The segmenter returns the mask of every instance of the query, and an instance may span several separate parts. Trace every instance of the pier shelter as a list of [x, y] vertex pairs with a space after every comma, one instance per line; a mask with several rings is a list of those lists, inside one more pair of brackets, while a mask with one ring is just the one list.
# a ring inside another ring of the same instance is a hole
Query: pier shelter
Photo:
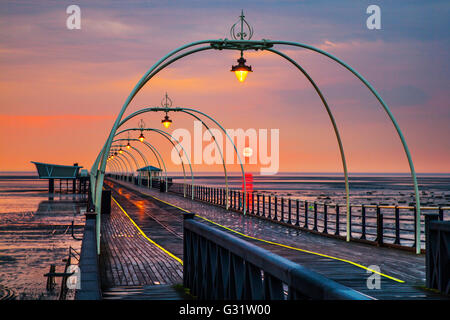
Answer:
[[83, 167], [75, 163], [72, 166], [68, 165], [63, 165], [43, 163], [39, 162], [31, 161], [31, 163], [35, 164], [39, 177], [39, 179], [48, 179], [49, 183], [49, 193], [55, 193], [55, 180], [59, 180], [60, 186], [60, 191], [62, 191], [64, 182], [66, 191], [69, 192], [71, 181], [72, 193], [77, 193], [77, 182], [79, 179], [79, 193], [85, 193], [87, 190], [87, 185], [89, 178], [84, 169], [81, 175], [79, 170]]

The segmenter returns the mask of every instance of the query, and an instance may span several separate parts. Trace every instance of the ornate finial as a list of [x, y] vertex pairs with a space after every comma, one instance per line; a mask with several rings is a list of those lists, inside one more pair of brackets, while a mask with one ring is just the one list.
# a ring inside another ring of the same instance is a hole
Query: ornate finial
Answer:
[[[253, 30], [252, 28], [245, 19], [244, 13], [242, 9], [239, 21], [238, 21], [231, 27], [230, 32], [231, 37], [235, 40], [249, 40], [252, 38], [253, 34]], [[236, 27], [239, 23], [240, 29], [239, 33], [238, 31], [237, 33]], [[246, 28], [247, 30], [244, 29]]]
[[161, 106], [166, 108], [167, 109], [171, 107], [172, 105], [172, 101], [168, 96], [167, 91], [165, 95], [165, 96], [161, 102]]
[[143, 119], [140, 119], [139, 123], [138, 124], [139, 127], [141, 131], [142, 132], [145, 127], [145, 123]]

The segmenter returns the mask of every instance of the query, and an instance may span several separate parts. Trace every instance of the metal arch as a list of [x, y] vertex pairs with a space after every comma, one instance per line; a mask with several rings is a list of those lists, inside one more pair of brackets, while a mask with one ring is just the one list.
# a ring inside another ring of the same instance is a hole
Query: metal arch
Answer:
[[[186, 175], [184, 165], [184, 161], [179, 152], [178, 153], [178, 154], [182, 163], [183, 174], [184, 178], [184, 198], [186, 195]], [[159, 167], [161, 167], [161, 164], [155, 152], [152, 148], [153, 147], [150, 143], [149, 145], [147, 145], [153, 153], [158, 161]], [[139, 141], [140, 143], [140, 140], [136, 139], [117, 139], [112, 142], [121, 141]], [[148, 182], [150, 186], [151, 176], [149, 173], [149, 178], [150, 180]], [[192, 169], [191, 171], [191, 176], [193, 176]], [[144, 144], [148, 142], [144, 141], [143, 141]], [[116, 136], [121, 133], [120, 131]], [[173, 146], [175, 147], [176, 146], [172, 143]], [[164, 166], [165, 168], [165, 163]], [[167, 172], [166, 175], [167, 177]]]
[[116, 173], [117, 175], [119, 171], [119, 170], [116, 163], [112, 161], [107, 162], [110, 163], [112, 167]]
[[[165, 167], [164, 166], [166, 178], [166, 187], [167, 185], [167, 171]], [[136, 167], [136, 171], [138, 168], [138, 164]], [[122, 156], [124, 155], [122, 154], [121, 154]], [[138, 130], [140, 130], [139, 128]]]
[[[106, 163], [106, 159], [105, 154], [110, 150], [112, 141], [119, 124], [119, 122], [128, 106], [134, 97], [145, 83], [148, 76], [154, 69], [167, 59], [177, 53], [185, 49], [195, 45], [210, 43], [212, 40], [204, 40], [182, 46], [168, 53], [154, 64], [144, 75], [135, 86], [127, 98], [120, 111], [105, 143], [102, 149], [103, 151], [98, 156], [91, 169], [91, 182], [94, 182], [92, 190], [96, 211], [100, 213], [101, 207], [101, 193], [104, 177], [104, 170]], [[97, 243], [98, 253], [100, 252], [99, 248], [100, 238], [100, 215], [97, 215]]]
[[[153, 152], [153, 153], [157, 152], [163, 163], [165, 175], [166, 177], [165, 182], [166, 180], [166, 187], [167, 187], [167, 169], [164, 161], [161, 155], [157, 149], [152, 145], [149, 143], [145, 141], [142, 142], [147, 145]], [[136, 131], [138, 130], [140, 131], [144, 130], [148, 130], [146, 129], [141, 129], [133, 128], [131, 129], [126, 129], [117, 133], [116, 136], [124, 132], [129, 131]], [[192, 181], [193, 183], [193, 178], [192, 167], [191, 170]], [[174, 148], [175, 146], [171, 140], [169, 138], [169, 141], [173, 144]], [[160, 164], [158, 158], [159, 157], [156, 157], [158, 161], [159, 165]], [[127, 139], [117, 139], [120, 140], [129, 140]], [[134, 140], [140, 141], [141, 140], [135, 139], [131, 139]], [[183, 172], [185, 172], [184, 169], [184, 163], [183, 166]], [[180, 159], [181, 157], [181, 155], [179, 153]], [[181, 158], [182, 164], [183, 162], [183, 161]], [[150, 181], [151, 179], [151, 174], [150, 176]], [[167, 189], [169, 188], [166, 188], [166, 193], [167, 191]]]
[[118, 161], [114, 159], [110, 159], [109, 162], [113, 164], [117, 169], [117, 176], [122, 170], [121, 164], [120, 166], [118, 162]]
[[110, 168], [112, 173], [113, 173], [117, 172], [117, 168], [116, 168], [114, 163], [110, 161], [107, 161], [107, 166], [109, 165]]
[[[141, 142], [143, 143], [147, 146], [154, 155], [158, 163], [158, 166], [161, 167], [161, 164], [159, 158], [157, 154], [152, 148], [154, 148], [154, 146], [145, 141]], [[140, 140], [136, 139], [117, 139], [113, 140], [113, 142], [123, 141], [139, 141], [141, 144]]]
[[117, 170], [118, 175], [121, 171], [122, 172], [123, 169], [121, 165], [119, 165], [118, 161], [115, 159], [113, 158], [109, 160], [111, 163], [115, 165], [117, 169]]
[[[157, 73], [155, 73], [150, 77], [151, 73], [163, 62], [179, 52], [191, 47], [203, 44], [208, 44], [212, 47], [205, 47], [201, 49], [197, 49], [195, 53], [202, 50], [215, 49], [219, 50], [223, 49], [224, 44], [235, 44], [235, 50], [247, 50], [244, 46], [251, 45], [254, 50], [261, 49], [260, 45], [267, 46], [267, 41], [235, 40], [203, 40], [190, 43], [171, 51], [155, 63], [144, 75], [138, 82], [130, 93], [122, 107], [111, 130], [107, 140], [102, 149], [104, 151], [109, 151], [111, 147], [111, 142], [118, 128], [119, 122], [122, 118], [125, 111], [134, 97], [145, 84], [149, 80]], [[101, 152], [98, 156], [91, 169], [91, 181], [95, 182], [94, 186], [93, 197], [95, 201], [95, 207], [98, 212], [101, 208], [101, 187], [103, 184], [105, 163], [106, 161], [105, 152]], [[100, 233], [99, 226], [100, 217], [97, 216], [97, 229], [98, 245], [99, 243], [99, 235]], [[194, 52], [184, 54], [172, 61], [172, 62]], [[245, 186], [245, 175], [244, 177], [244, 188]]]
[[[112, 139], [118, 127], [119, 122], [132, 99], [147, 81], [151, 79], [150, 75], [161, 64], [172, 56], [185, 49], [202, 44], [209, 44], [212, 49], [223, 50], [223, 49], [238, 50], [263, 50], [271, 47], [276, 44], [296, 46], [311, 50], [322, 54], [339, 63], [352, 73], [367, 86], [380, 103], [390, 118], [395, 127], [403, 145], [404, 150], [407, 156], [414, 185], [414, 189], [416, 201], [416, 253], [420, 253], [420, 232], [420, 199], [416, 175], [410, 152], [403, 135], [392, 113], [374, 88], [358, 73], [352, 68], [339, 59], [326, 52], [308, 45], [293, 42], [264, 40], [260, 41], [246, 40], [220, 40], [204, 40], [190, 43], [182, 46], [168, 53], [154, 64], [144, 75], [135, 86], [122, 107], [117, 117], [109, 136], [102, 149], [104, 152], [100, 153], [91, 170], [91, 181], [95, 181], [93, 198], [95, 201], [96, 210], [99, 212], [101, 205], [100, 199], [104, 176], [104, 171], [106, 163], [105, 153], [109, 151]], [[97, 229], [98, 245], [100, 230]], [[97, 218], [99, 223], [100, 218], [98, 214]], [[99, 228], [98, 222], [96, 227]]]
[[408, 146], [401, 130], [395, 118], [387, 105], [378, 93], [368, 81], [354, 69], [344, 62], [336, 57], [327, 52], [314, 47], [294, 42], [280, 41], [270, 41], [270, 43], [275, 44], [288, 45], [300, 47], [311, 50], [326, 56], [338, 63], [349, 71], [359, 79], [371, 92], [374, 95], [388, 115], [396, 130], [403, 146], [409, 165], [414, 186], [416, 205], [416, 223], [415, 227], [416, 231], [416, 254], [420, 254], [421, 250], [421, 241], [420, 237], [421, 233], [421, 223], [420, 219], [421, 217], [420, 198], [416, 174], [410, 152]]
[[[167, 181], [167, 171], [164, 159], [163, 158], [159, 152], [156, 147], [153, 146], [153, 145], [146, 141], [141, 142], [145, 145], [152, 151], [156, 158], [158, 162], [159, 167], [161, 168], [160, 158], [164, 168], [166, 179]], [[152, 177], [150, 174], [150, 184], [152, 184]], [[156, 152], [159, 156], [159, 158], [156, 156]], [[136, 139], [134, 139], [138, 141], [140, 140]]]
[[[142, 142], [142, 143], [151, 150], [155, 157], [158, 163], [159, 167], [161, 167], [160, 157], [164, 168], [164, 171], [167, 177], [167, 171], [166, 166], [164, 160], [159, 152], [156, 147], [155, 147], [151, 144], [145, 141]], [[120, 140], [140, 141], [141, 140], [135, 139], [118, 139], [113, 141], [114, 142]], [[151, 185], [152, 178], [151, 174], [150, 176], [150, 182], [149, 182]], [[158, 157], [159, 155], [159, 159]]]
[[[184, 185], [183, 186], [183, 196], [186, 197], [186, 171], [184, 168], [184, 163], [183, 158], [182, 158], [180, 153], [178, 153], [178, 155], [180, 158], [182, 164], [183, 172]], [[161, 162], [159, 162], [159, 159], [152, 147], [154, 148], [152, 145], [145, 141], [142, 141], [153, 153], [155, 157], [158, 162], [158, 166], [161, 167]], [[116, 141], [137, 141], [141, 142], [139, 139], [117, 139], [113, 141], [113, 143]], [[150, 188], [152, 177], [150, 173], [147, 174], [149, 175], [148, 185]], [[164, 167], [165, 169], [165, 165], [164, 163]], [[134, 148], [133, 146], [130, 147]], [[192, 171], [191, 174], [192, 176]]]
[[[139, 165], [135, 157], [130, 152], [126, 150], [121, 150], [130, 156], [133, 160], [135, 164], [136, 169], [136, 173], [139, 168]], [[134, 177], [134, 173], [132, 173], [132, 178]]]
[[[130, 147], [138, 153], [141, 157], [143, 161], [145, 166], [148, 166], [148, 162], [145, 156], [139, 149], [135, 147], [130, 145]], [[150, 180], [151, 176], [152, 175], [148, 174], [149, 178], [148, 182], [148, 186], [150, 186]], [[130, 139], [119, 139], [115, 140], [112, 142], [118, 142], [118, 140], [128, 140]], [[141, 180], [140, 174], [139, 176], [139, 184], [142, 185]], [[126, 145], [119, 145], [122, 147], [126, 147]], [[157, 157], [157, 159], [159, 163], [159, 159]], [[151, 148], [149, 149], [153, 151]], [[156, 154], [155, 155], [156, 157]]]
[[122, 170], [122, 174], [127, 174], [128, 172], [128, 167], [125, 162], [121, 157], [117, 156], [115, 156], [114, 159], [115, 159], [122, 164], [123, 164]]
[[136, 172], [139, 168], [139, 164], [135, 157], [130, 152], [126, 150], [121, 150], [130, 156], [133, 160], [136, 168]]
[[301, 71], [311, 84], [320, 98], [327, 112], [333, 127], [338, 144], [343, 168], [345, 181], [346, 203], [346, 218], [347, 222], [346, 229], [347, 230], [346, 241], [349, 242], [350, 240], [350, 213], [350, 206], [349, 183], [347, 166], [344, 149], [340, 134], [335, 119], [329, 106], [326, 100], [321, 91], [314, 81], [304, 68], [300, 66], [297, 62], [287, 55], [281, 52], [274, 49], [267, 49], [265, 50], [276, 54], [284, 58], [293, 64], [297, 68]]
[[[144, 165], [146, 166], [150, 165], [148, 163], [148, 161], [145, 156], [139, 149], [135, 147], [130, 145], [131, 148], [136, 151], [140, 155], [144, 162]], [[148, 188], [150, 185], [150, 179], [151, 175], [149, 171], [148, 173], [148, 182], [147, 180]], [[141, 186], [142, 184], [142, 180], [139, 174], [140, 182], [139, 180]], [[158, 160], [159, 162], [159, 159]]]
[[[134, 150], [140, 155], [144, 162], [144, 165], [147, 166], [149, 165], [147, 160], [144, 154], [137, 148], [133, 146], [129, 146]], [[142, 179], [140, 173], [139, 176], [139, 183], [142, 187]], [[150, 182], [149, 180], [150, 178], [150, 173], [148, 171], [148, 186]]]
[[[189, 158], [184, 148], [177, 139], [167, 132], [159, 129], [149, 128], [142, 129], [132, 128], [128, 128], [130, 129], [125, 129], [117, 133], [116, 135], [129, 131], [138, 131], [136, 130], [143, 131], [153, 131], [158, 133], [165, 137], [173, 146], [178, 152], [181, 158], [180, 153], [177, 148], [177, 147], [170, 138], [177, 142], [177, 143], [182, 149], [188, 162], [190, 168], [191, 174], [192, 183], [191, 188], [192, 200], [194, 197], [194, 179], [193, 172], [190, 159]], [[166, 187], [167, 185], [167, 179], [166, 181]], [[166, 190], [167, 192], [167, 187]]]
[[[120, 122], [119, 128], [124, 124], [133, 118], [141, 114], [149, 112], [156, 112], [163, 111], [165, 112], [170, 111], [179, 112], [177, 111], [183, 112], [191, 116], [200, 121], [207, 130], [211, 135], [218, 149], [222, 160], [224, 171], [225, 178], [226, 196], [226, 209], [229, 210], [229, 201], [228, 196], [229, 192], [228, 179], [226, 167], [225, 162], [222, 151], [216, 140], [216, 138], [208, 126], [204, 121], [194, 114], [188, 111], [184, 110], [184, 108], [167, 108], [151, 107], [147, 108], [141, 109], [129, 115]], [[234, 146], [234, 143], [231, 139], [231, 142]], [[244, 182], [245, 180], [245, 174], [244, 176]], [[235, 149], [236, 151], [236, 146]]]
[[[421, 210], [420, 205], [420, 200], [417, 179], [411, 155], [405, 139], [401, 130], [395, 118], [386, 104], [378, 93], [367, 80], [362, 77], [358, 72], [341, 60], [324, 51], [314, 47], [294, 42], [262, 40], [263, 41], [233, 40], [226, 40], [214, 40], [209, 42], [211, 46], [215, 44], [220, 46], [214, 49], [222, 50], [220, 49], [243, 50], [254, 49], [255, 45], [260, 45], [259, 49], [263, 50], [267, 50], [276, 44], [295, 46], [311, 50], [326, 56], [337, 62], [356, 76], [359, 80], [363, 82], [366, 86], [378, 100], [390, 118], [399, 136], [409, 163], [412, 178], [414, 186], [416, 205], [416, 249], [416, 253], [420, 254], [420, 236], [421, 232], [420, 223]], [[205, 48], [194, 50], [174, 58], [159, 69], [155, 73], [159, 72], [165, 66], [185, 56], [199, 51], [206, 50]], [[179, 48], [185, 49], [206, 42], [194, 42]], [[235, 48], [237, 46], [225, 47], [230, 44], [239, 45], [243, 46], [240, 48]], [[347, 231], [349, 231], [349, 224], [347, 221]], [[148, 77], [145, 82], [152, 78]], [[171, 53], [169, 57], [173, 55]]]
[[212, 132], [207, 124], [197, 116], [189, 111], [182, 110], [180, 111], [190, 115], [195, 118], [202, 123], [202, 124], [207, 130], [210, 134], [214, 141], [219, 151], [220, 156], [222, 160], [223, 167], [225, 178], [226, 207], [226, 210], [230, 209], [229, 208], [229, 204], [228, 193], [229, 195], [228, 177], [225, 162], [223, 155], [223, 153], [219, 145], [215, 136]]
[[131, 160], [124, 154], [122, 154], [124, 153], [120, 154], [119, 153], [115, 156], [121, 158], [125, 160], [128, 166], [129, 170], [127, 173], [129, 174], [127, 175], [131, 175], [133, 173], [133, 169]]
[[131, 174], [132, 171], [131, 164], [128, 158], [123, 155], [118, 153], [115, 157], [123, 162], [125, 167], [127, 171], [126, 172], [127, 176]]
[[[224, 132], [226, 136], [232, 144], [236, 153], [237, 157], [239, 161], [243, 177], [244, 187], [243, 202], [244, 212], [243, 210], [244, 215], [246, 214], [247, 198], [246, 183], [245, 174], [242, 162], [238, 151], [233, 141], [224, 128], [214, 119], [208, 115], [200, 111], [194, 109], [186, 108], [182, 108], [182, 109], [199, 113], [206, 117], [212, 121]], [[227, 196], [228, 198], [228, 193]]]

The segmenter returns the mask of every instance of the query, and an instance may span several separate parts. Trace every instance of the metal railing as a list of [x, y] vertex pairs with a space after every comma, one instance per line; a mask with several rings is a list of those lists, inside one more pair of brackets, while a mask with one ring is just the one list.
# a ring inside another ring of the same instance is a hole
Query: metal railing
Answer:
[[342, 299], [351, 300], [368, 300], [372, 298], [340, 284], [291, 261], [230, 234], [194, 220], [193, 214], [184, 214], [184, 246], [183, 285], [191, 290], [191, 294], [202, 300], [283, 300], [304, 299], [325, 300], [329, 299], [338, 300]]
[[448, 294], [450, 293], [450, 221], [439, 221], [439, 215], [426, 215], [426, 286], [429, 288], [436, 289], [443, 293]]
[[56, 284], [55, 278], [60, 277], [62, 278], [61, 281], [60, 293], [58, 297], [59, 300], [65, 300], [67, 295], [68, 289], [67, 284], [67, 280], [74, 272], [68, 272], [68, 268], [72, 265], [72, 258], [76, 260], [78, 265], [80, 258], [80, 253], [75, 249], [70, 246], [69, 249], [68, 258], [63, 260], [63, 262], [66, 262], [64, 272], [60, 273], [56, 272], [56, 265], [52, 264], [48, 273], [44, 274], [45, 277], [47, 277], [47, 282], [46, 287], [47, 291], [53, 291]]
[[[247, 201], [247, 214], [288, 226], [311, 232], [341, 239], [345, 239], [347, 234], [346, 227], [347, 216], [346, 204], [336, 204], [329, 202], [310, 201], [280, 196], [271, 195], [254, 192], [248, 193], [244, 198], [244, 192], [240, 190], [231, 190], [226, 194], [225, 188], [202, 185], [195, 185], [193, 189], [189, 184], [185, 189], [183, 183], [174, 183], [169, 184], [168, 192], [183, 194], [186, 189], [186, 197], [191, 197], [193, 191], [195, 200], [202, 201], [225, 208], [228, 197], [229, 209], [240, 213], [244, 213], [244, 201]], [[365, 204], [350, 204], [350, 240], [365, 243], [414, 251], [416, 242], [416, 206], [401, 206]], [[430, 207], [420, 207], [423, 213], [436, 213], [440, 220], [447, 220], [450, 212], [450, 206], [442, 206]], [[422, 249], [425, 249], [425, 222], [422, 214], [421, 221], [421, 239]], [[159, 188], [159, 183], [154, 181], [154, 187]]]
[[[248, 214], [283, 224], [312, 232], [342, 239], [346, 239], [346, 205], [296, 199], [252, 192], [245, 196], [241, 190], [230, 190], [228, 197], [231, 210], [243, 213], [243, 201], [247, 201]], [[416, 227], [415, 206], [370, 205], [352, 204], [350, 208], [350, 240], [368, 243], [380, 246], [396, 247], [401, 249], [414, 250], [416, 241]], [[196, 185], [194, 189], [194, 199], [225, 207], [227, 195], [224, 188], [219, 188], [201, 185]], [[437, 207], [420, 207], [423, 212], [439, 214], [440, 220], [446, 219], [450, 211], [450, 207], [441, 206]], [[173, 183], [169, 188], [169, 192], [182, 194], [183, 184]], [[421, 222], [423, 250], [425, 248], [424, 219], [422, 216]], [[187, 190], [191, 190], [190, 186]]]

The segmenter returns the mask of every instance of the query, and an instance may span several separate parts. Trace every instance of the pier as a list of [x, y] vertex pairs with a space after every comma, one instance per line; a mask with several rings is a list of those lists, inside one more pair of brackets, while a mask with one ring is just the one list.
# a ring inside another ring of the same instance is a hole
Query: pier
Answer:
[[[334, 283], [342, 286], [360, 298], [387, 300], [414, 299], [446, 299], [445, 296], [425, 288], [425, 256], [397, 248], [370, 245], [359, 242], [347, 242], [336, 237], [328, 237], [296, 227], [295, 223], [289, 227], [252, 213], [245, 215], [237, 210], [228, 210], [215, 204], [204, 201], [194, 201], [176, 192], [161, 192], [159, 188], [148, 188], [145, 184], [137, 186], [137, 181], [131, 182], [110, 177], [105, 182], [105, 188], [111, 190], [111, 213], [102, 215], [102, 236], [99, 265], [102, 295], [104, 299], [189, 299], [193, 297], [184, 294], [179, 288], [189, 283], [183, 263], [186, 250], [185, 227], [183, 223], [186, 215], [194, 213], [193, 219], [213, 232], [221, 232], [275, 255], [276, 259], [285, 259], [317, 275], [325, 277], [324, 283]], [[191, 288], [193, 296], [214, 297], [228, 297], [222, 293], [206, 293], [195, 287]], [[368, 277], [374, 274], [380, 277], [379, 289], [367, 286]], [[240, 300], [246, 297], [243, 289], [230, 296]], [[288, 297], [288, 290], [284, 289], [284, 294], [271, 296], [283, 300]], [[373, 270], [374, 266], [379, 266], [381, 270]], [[240, 283], [244, 288], [245, 278]], [[196, 249], [205, 250], [209, 246]], [[208, 277], [204, 272], [202, 277]]]

